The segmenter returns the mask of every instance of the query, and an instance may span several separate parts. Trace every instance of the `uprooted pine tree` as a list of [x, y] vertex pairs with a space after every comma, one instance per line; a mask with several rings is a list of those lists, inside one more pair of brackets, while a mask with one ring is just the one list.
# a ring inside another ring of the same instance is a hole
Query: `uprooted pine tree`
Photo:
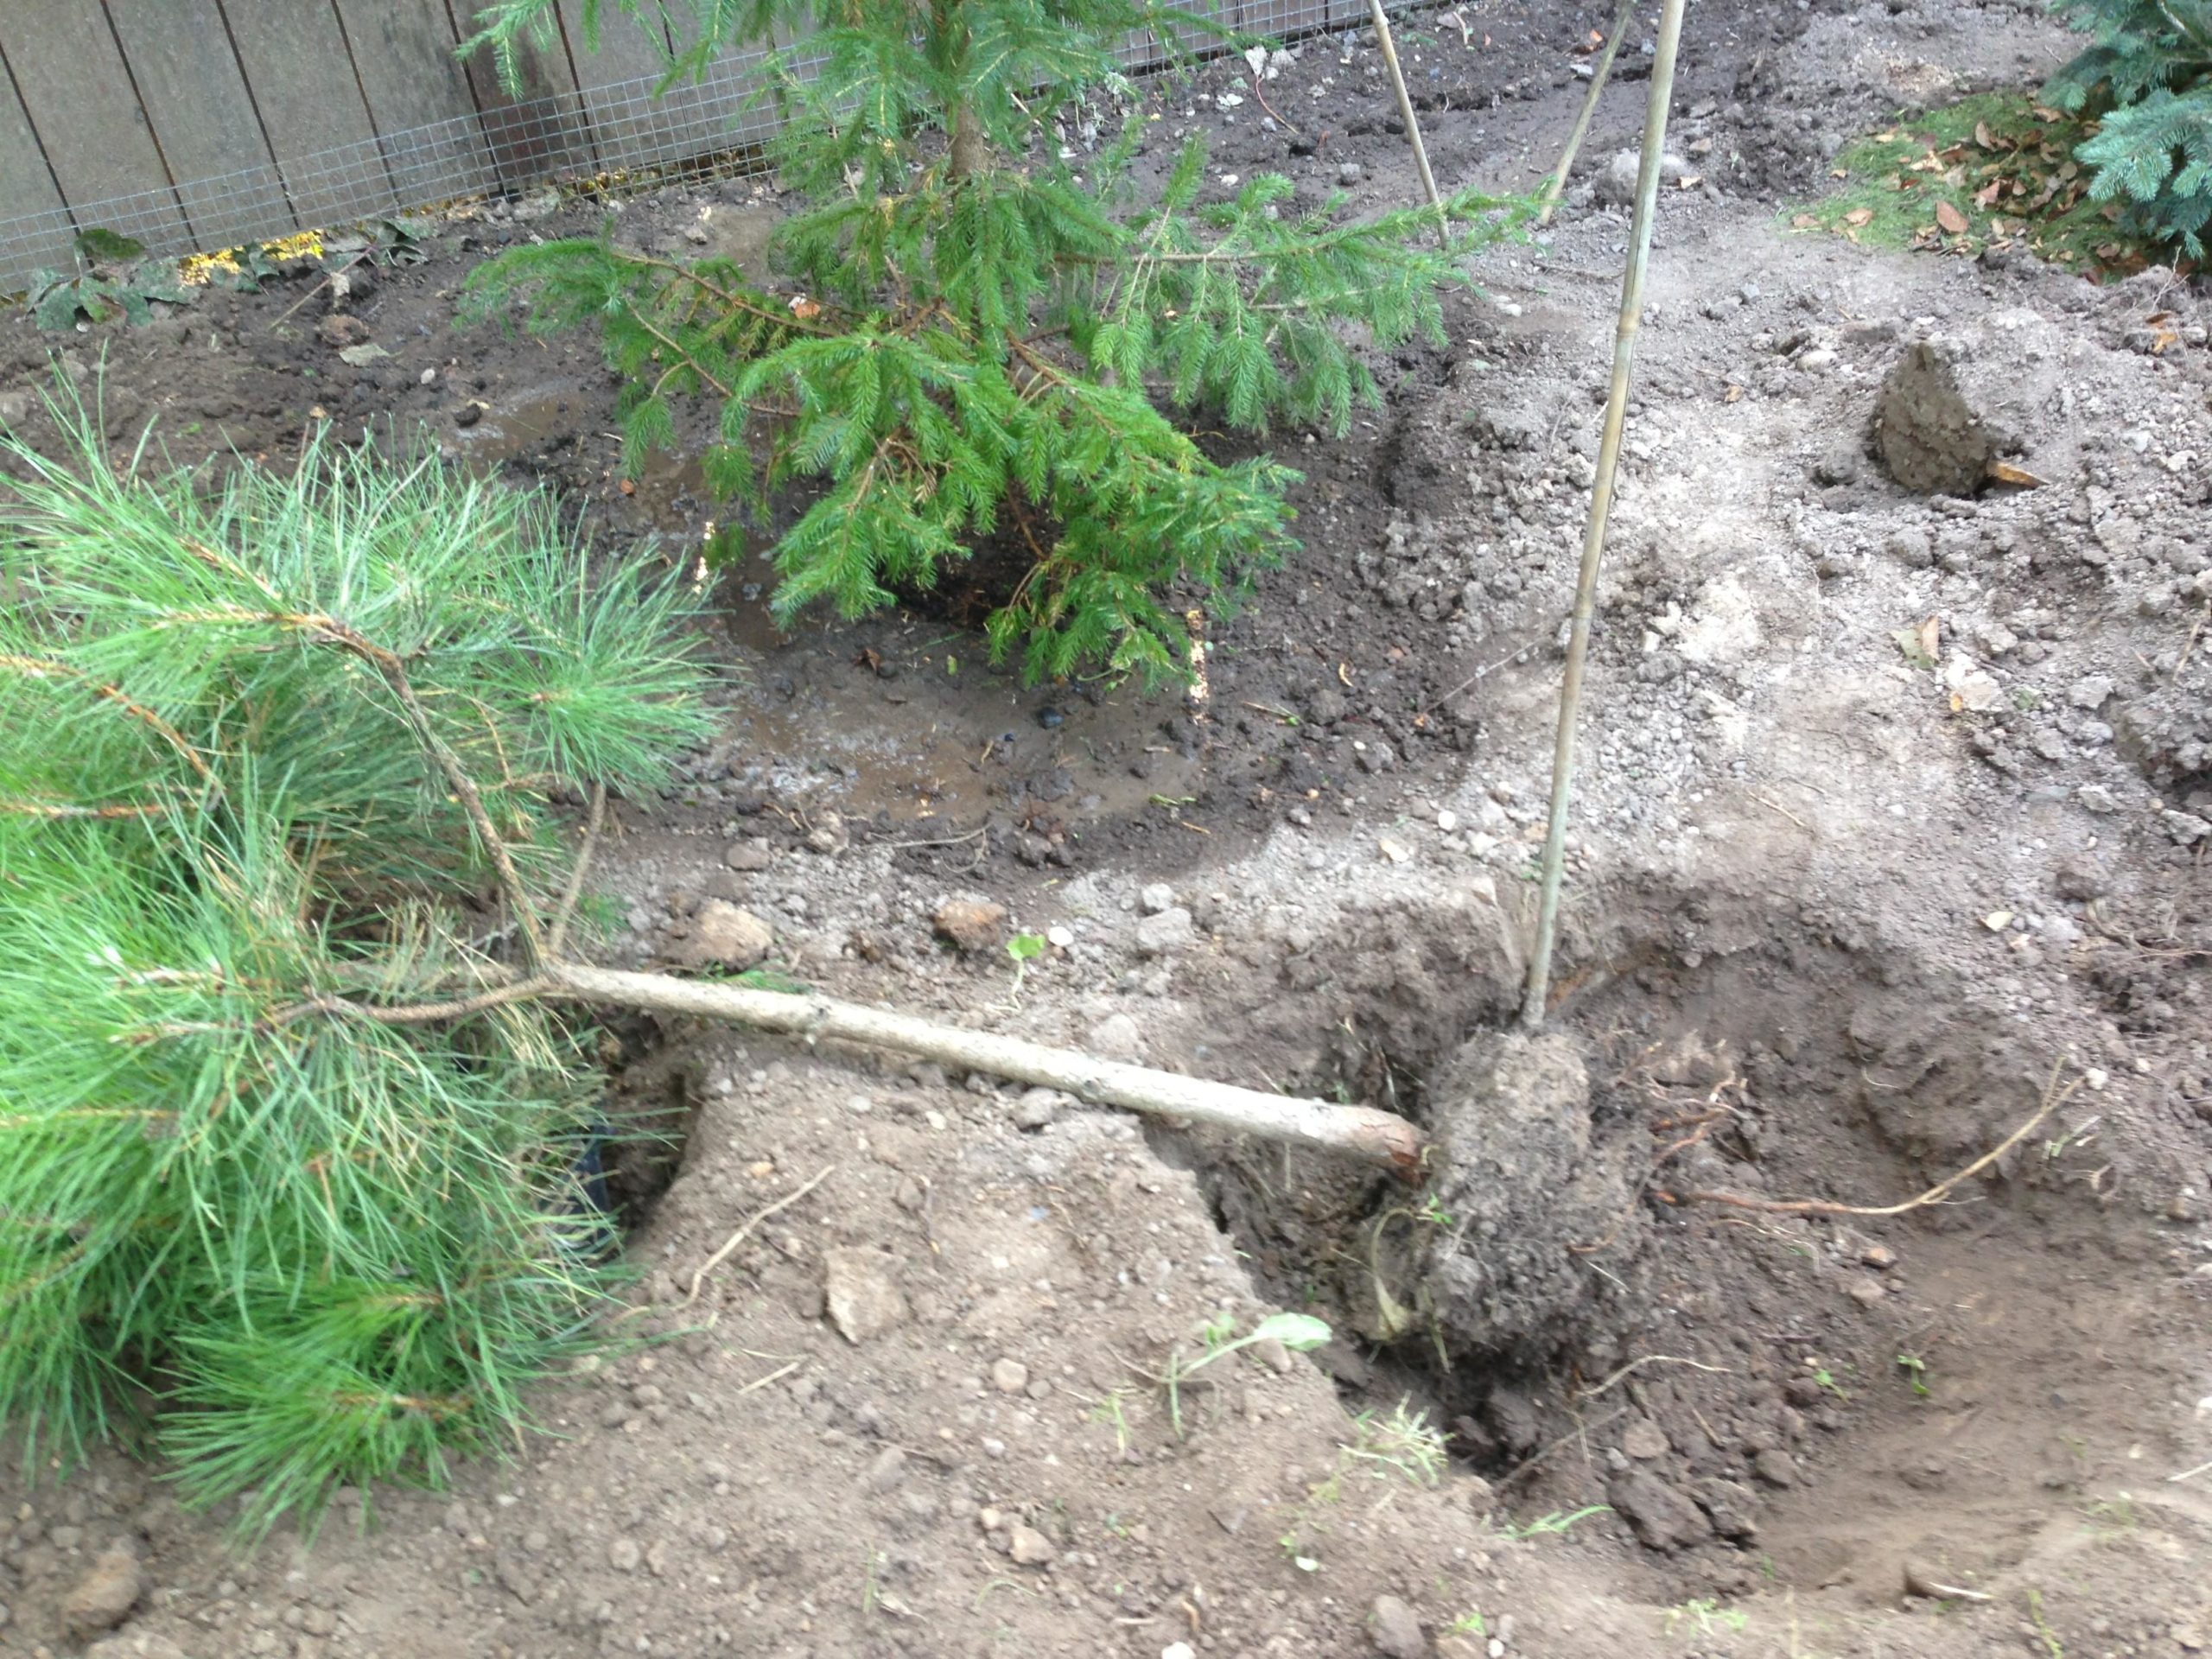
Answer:
[[[34, 1470], [68, 1465], [111, 1437], [166, 1451], [188, 1501], [240, 1500], [236, 1522], [251, 1536], [291, 1511], [312, 1518], [339, 1484], [442, 1480], [454, 1454], [512, 1448], [530, 1417], [528, 1384], [620, 1334], [609, 1227], [583, 1173], [603, 1124], [592, 1033], [569, 1009], [608, 1005], [881, 1044], [1142, 1109], [1169, 1111], [1418, 1171], [1421, 1136], [1401, 1119], [1126, 1066], [817, 995], [592, 966], [584, 892], [608, 793], [650, 794], [707, 725], [673, 571], [641, 556], [590, 564], [546, 499], [316, 441], [286, 473], [239, 462], [224, 483], [111, 460], [92, 421], [58, 409], [74, 451], [55, 459], [0, 435], [0, 1426]], [[590, 803], [564, 826], [555, 798]]]
[[[1199, 419], [1256, 435], [1285, 423], [1343, 435], [1356, 405], [1380, 401], [1361, 350], [1444, 338], [1440, 289], [1465, 281], [1465, 257], [1516, 224], [1523, 206], [1469, 191], [1357, 222], [1340, 194], [1302, 200], [1290, 179], [1266, 173], [1235, 183], [1210, 169], [1202, 137], [1156, 157], [1154, 119], [1120, 71], [1115, 48], [1136, 32], [1168, 44], [1221, 44], [1230, 35], [1210, 14], [1137, 0], [695, 0], [673, 79], [738, 47], [766, 48], [760, 72], [779, 120], [772, 151], [798, 205], [774, 235], [772, 289], [728, 260], [655, 258], [608, 235], [520, 247], [477, 269], [470, 283], [479, 316], [523, 314], [533, 330], [595, 324], [620, 375], [625, 437], [636, 448], [671, 442], [678, 401], [705, 397], [719, 407], [718, 435], [699, 457], [709, 484], [767, 522], [785, 486], [800, 486], [803, 506], [773, 545], [779, 619], [823, 601], [850, 617], [935, 588], [987, 543], [1010, 549], [1020, 575], [997, 594], [987, 626], [995, 654], [1017, 654], [1032, 679], [1091, 664], [1163, 681], [1188, 672], [1192, 598], [1224, 606], [1288, 547], [1290, 472], [1263, 455], [1218, 463], [1182, 423]], [[550, 24], [556, 0], [499, 0], [474, 40], [512, 73], [518, 42]], [[653, 0], [612, 0], [657, 37], [671, 9]], [[582, 0], [586, 37], [609, 23], [603, 0]]]

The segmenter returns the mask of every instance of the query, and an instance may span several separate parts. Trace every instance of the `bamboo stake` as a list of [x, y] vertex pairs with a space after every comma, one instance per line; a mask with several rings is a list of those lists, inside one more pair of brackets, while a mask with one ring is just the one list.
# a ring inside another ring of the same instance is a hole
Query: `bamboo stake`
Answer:
[[542, 974], [547, 994], [589, 1003], [728, 1021], [804, 1036], [857, 1041], [1062, 1090], [1081, 1099], [1304, 1145], [1392, 1167], [1408, 1180], [1418, 1179], [1427, 1142], [1420, 1129], [1406, 1120], [1373, 1108], [1276, 1095], [1091, 1057], [1001, 1035], [945, 1026], [915, 1017], [813, 995], [776, 992], [724, 982], [558, 963]]
[[1393, 33], [1382, 0], [1369, 0], [1373, 23], [1406, 128], [1419, 174], [1427, 200], [1439, 214], [1440, 233], [1449, 241], [1449, 226], [1430, 166], [1423, 138], [1395, 48]]
[[1542, 861], [1540, 912], [1521, 1022], [1532, 1031], [1541, 1026], [1546, 1012], [1563, 868], [1564, 845], [1573, 766], [1575, 730], [1597, 587], [1623, 435], [1634, 344], [1643, 307], [1642, 296], [1656, 207], [1660, 168], [1685, 0], [1664, 0], [1643, 141], [1630, 251], [1624, 276], [1609, 395], [1570, 629], [1556, 739], [1548, 830]]
[[1634, 15], [1635, 0], [1621, 0], [1609, 38], [1594, 68], [1589, 90], [1556, 169], [1546, 190], [1537, 224], [1540, 227], [1548, 225], [1594, 116], [1612, 65]]

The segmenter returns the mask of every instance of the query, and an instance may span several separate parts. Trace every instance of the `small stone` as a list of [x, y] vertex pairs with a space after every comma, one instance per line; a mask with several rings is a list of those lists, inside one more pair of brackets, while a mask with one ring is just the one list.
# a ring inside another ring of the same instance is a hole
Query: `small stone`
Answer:
[[2068, 688], [2067, 696], [2069, 702], [2080, 709], [2094, 711], [2113, 695], [2116, 684], [2108, 676], [2093, 675], [2079, 679]]
[[1141, 887], [1138, 896], [1138, 906], [1141, 914], [1150, 915], [1162, 913], [1174, 906], [1175, 899], [1173, 888], [1167, 883], [1153, 883]]
[[1027, 1525], [1017, 1523], [1010, 1529], [1008, 1554], [1013, 1562], [1020, 1566], [1040, 1567], [1054, 1560], [1057, 1554], [1056, 1547], [1043, 1533]]
[[823, 812], [806, 836], [805, 843], [810, 850], [826, 856], [842, 853], [850, 845], [850, 834], [841, 815], [834, 812]]
[[608, 1544], [607, 1555], [609, 1565], [618, 1572], [629, 1573], [636, 1571], [644, 1560], [644, 1550], [635, 1540], [626, 1537], [618, 1537]]
[[1365, 175], [1365, 169], [1363, 164], [1356, 161], [1348, 161], [1339, 164], [1338, 170], [1338, 181], [1340, 186], [1350, 187], [1361, 181]]
[[[1818, 375], [1827, 373], [1834, 368], [1839, 360], [1839, 353], [1832, 348], [1818, 347], [1807, 351], [1797, 359], [1799, 367], [1807, 372]], [[1834, 482], [1848, 482], [1849, 479], [1837, 479]], [[1855, 476], [1856, 469], [1854, 466], [1852, 473]]]
[[1624, 149], [1614, 154], [1593, 181], [1597, 200], [1608, 206], [1625, 206], [1635, 200], [1640, 173], [1640, 156], [1637, 150]]
[[1853, 1281], [1847, 1288], [1847, 1294], [1862, 1306], [1870, 1307], [1884, 1300], [1886, 1293], [1883, 1286], [1872, 1278], [1860, 1278]]
[[726, 900], [710, 899], [702, 904], [691, 922], [687, 934], [674, 944], [668, 955], [677, 966], [695, 969], [718, 967], [742, 972], [765, 959], [774, 944], [772, 929], [757, 915]]
[[455, 426], [466, 429], [480, 423], [486, 406], [480, 401], [473, 400], [455, 409], [452, 417]]
[[1008, 914], [1005, 906], [991, 901], [954, 899], [939, 905], [931, 919], [937, 933], [964, 953], [973, 954], [990, 951], [998, 944], [1000, 931]]
[[1069, 1098], [1057, 1090], [1039, 1087], [1026, 1090], [1014, 1103], [1012, 1118], [1017, 1128], [1027, 1131], [1041, 1130], [1056, 1121]]
[[[81, 1659], [188, 1659], [183, 1649], [168, 1637], [149, 1631], [124, 1630], [100, 1641], [85, 1649]], [[0, 1607], [0, 1628], [8, 1623], [3, 1606]]]
[[346, 314], [333, 314], [324, 317], [317, 326], [317, 334], [323, 343], [334, 348], [347, 348], [369, 343], [372, 337], [369, 327], [358, 317]]
[[1456, 830], [1459, 822], [1456, 814], [1448, 810], [1442, 810], [1436, 814], [1435, 821], [1438, 830], [1448, 836]]
[[1885, 1246], [1878, 1243], [1866, 1246], [1860, 1253], [1859, 1260], [1863, 1264], [1878, 1270], [1885, 1270], [1895, 1265], [1897, 1259], [1896, 1253]]
[[1795, 1485], [1797, 1477], [1796, 1466], [1790, 1454], [1777, 1447], [1770, 1447], [1757, 1453], [1753, 1465], [1753, 1472], [1762, 1480], [1778, 1488], [1787, 1488]]
[[1412, 856], [1412, 850], [1406, 844], [1392, 837], [1383, 836], [1377, 839], [1377, 849], [1384, 859], [1394, 865], [1405, 864]]
[[1160, 1659], [1197, 1659], [1196, 1650], [1190, 1643], [1179, 1641], [1168, 1645], [1161, 1649]]
[[1714, 1531], [1721, 1536], [1741, 1543], [1757, 1536], [1758, 1497], [1750, 1489], [1734, 1481], [1715, 1478], [1700, 1482], [1693, 1488], [1694, 1497], [1711, 1521]]
[[1135, 943], [1139, 956], [1150, 958], [1170, 954], [1189, 946], [1196, 938], [1195, 923], [1190, 912], [1182, 906], [1173, 906], [1141, 918], [1135, 928]]
[[2171, 839], [2183, 846], [2193, 845], [2212, 836], [2212, 821], [2194, 814], [2169, 810], [2161, 812], [2160, 818]]
[[79, 1637], [114, 1628], [128, 1617], [147, 1589], [144, 1571], [135, 1553], [118, 1546], [99, 1555], [89, 1573], [67, 1593], [61, 1608], [63, 1624], [71, 1633]]
[[825, 1252], [824, 1301], [830, 1318], [848, 1341], [858, 1345], [906, 1321], [910, 1310], [894, 1276], [890, 1259], [879, 1250], [862, 1247], [838, 1247]]
[[741, 873], [759, 873], [767, 871], [772, 865], [772, 854], [766, 844], [757, 840], [745, 839], [729, 843], [725, 849], [721, 861], [728, 869]]
[[1704, 1513], [1686, 1496], [1652, 1473], [1638, 1470], [1615, 1477], [1606, 1488], [1611, 1507], [1627, 1521], [1641, 1543], [1652, 1549], [1669, 1550], [1694, 1545], [1711, 1535], [1712, 1528]]
[[1629, 1458], [1641, 1461], [1651, 1461], [1664, 1456], [1670, 1448], [1669, 1440], [1663, 1431], [1647, 1419], [1638, 1419], [1629, 1426], [1623, 1436], [1622, 1448]]
[[1368, 1619], [1368, 1637], [1375, 1650], [1390, 1659], [1422, 1659], [1429, 1651], [1427, 1638], [1414, 1610], [1400, 1598], [1386, 1594], [1375, 1599]]
[[1106, 1058], [1133, 1060], [1141, 1056], [1145, 1046], [1141, 1029], [1132, 1015], [1118, 1013], [1107, 1017], [1090, 1028], [1084, 1045], [1088, 1052]]
[[1002, 1394], [1012, 1395], [1022, 1393], [1027, 1388], [1029, 1378], [1028, 1368], [1021, 1362], [1010, 1358], [1001, 1358], [991, 1366], [991, 1379], [993, 1386]]
[[2108, 787], [2095, 784], [2081, 785], [2076, 791], [2076, 799], [2085, 810], [2101, 815], [2114, 814], [2121, 810], [2121, 803]]
[[907, 1453], [901, 1448], [891, 1446], [879, 1454], [862, 1476], [862, 1484], [867, 1490], [875, 1492], [889, 1491], [898, 1486], [904, 1480]]

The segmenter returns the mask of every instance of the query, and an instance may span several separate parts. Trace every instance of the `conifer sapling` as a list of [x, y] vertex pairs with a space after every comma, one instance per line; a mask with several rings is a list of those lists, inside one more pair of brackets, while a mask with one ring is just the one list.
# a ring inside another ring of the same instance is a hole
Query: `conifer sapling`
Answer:
[[[1220, 40], [1225, 31], [1203, 13], [1131, 0], [692, 0], [693, 41], [670, 69], [679, 77], [733, 47], [759, 47], [780, 124], [773, 156], [802, 204], [777, 230], [772, 288], [723, 258], [683, 263], [626, 248], [614, 234], [518, 248], [478, 268], [469, 283], [480, 317], [521, 306], [532, 329], [598, 325], [610, 364], [624, 376], [624, 435], [634, 448], [672, 442], [677, 399], [711, 399], [720, 418], [700, 461], [709, 486], [767, 520], [779, 500], [800, 502], [773, 547], [779, 620], [821, 601], [851, 616], [935, 588], [986, 543], [1014, 550], [1022, 573], [988, 616], [990, 644], [1036, 679], [1092, 664], [1160, 681], [1189, 671], [1185, 589], [1222, 606], [1291, 546], [1286, 490], [1297, 476], [1264, 456], [1217, 462], [1168, 411], [1259, 435], [1284, 423], [1344, 434], [1355, 406], [1380, 400], [1354, 337], [1384, 351], [1418, 337], [1444, 343], [1440, 289], [1465, 281], [1465, 257], [1516, 223], [1524, 207], [1463, 190], [1444, 201], [1445, 238], [1425, 204], [1353, 221], [1340, 194], [1301, 203], [1291, 180], [1268, 173], [1229, 186], [1192, 137], [1157, 177], [1147, 163], [1157, 137], [1115, 53], [1133, 31], [1170, 41]], [[478, 36], [512, 70], [515, 42], [551, 19], [555, 0], [505, 0], [480, 12]], [[658, 25], [666, 8], [650, 0], [613, 0], [613, 9]], [[603, 26], [603, 0], [583, 0], [587, 35]]]

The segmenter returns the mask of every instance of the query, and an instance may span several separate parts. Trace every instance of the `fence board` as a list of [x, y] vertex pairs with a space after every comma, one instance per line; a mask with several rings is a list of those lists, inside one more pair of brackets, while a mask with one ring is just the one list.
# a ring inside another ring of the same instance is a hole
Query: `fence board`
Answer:
[[[665, 34], [657, 48], [636, 21], [603, 6], [599, 49], [591, 50], [582, 27], [581, 0], [560, 0], [560, 11], [601, 166], [617, 169], [662, 158], [667, 143], [666, 119], [646, 94], [667, 68]], [[643, 86], [633, 84], [651, 77]]]
[[[374, 184], [390, 185], [382, 158], [372, 143], [374, 131], [334, 10], [327, 0], [223, 0], [232, 38], [300, 226], [316, 226], [351, 216], [345, 210]], [[319, 154], [342, 146], [362, 146], [334, 156]]]
[[232, 52], [217, 0], [108, 0], [109, 15], [156, 141], [176, 182], [179, 199], [197, 245], [211, 249], [278, 234], [290, 227], [289, 209], [236, 57]]
[[[79, 221], [167, 247], [189, 241], [185, 222], [169, 188], [171, 179], [143, 111], [130, 98], [124, 64], [100, 7], [71, 4], [10, 7], [0, 16], [0, 38], [26, 111], [63, 196], [80, 210]], [[117, 198], [137, 196], [127, 210], [111, 206]]]
[[454, 54], [453, 22], [443, 0], [334, 0], [372, 126], [383, 139], [382, 149], [397, 202], [417, 205], [443, 195], [475, 194], [492, 183], [491, 160], [479, 132], [449, 125], [454, 117], [472, 117], [476, 112], [467, 75]]
[[[777, 122], [773, 107], [743, 108], [759, 82], [760, 53], [726, 53], [704, 78], [652, 98], [667, 60], [635, 22], [610, 6], [601, 51], [588, 51], [581, 29], [582, 0], [558, 0], [558, 38], [518, 47], [523, 86], [511, 96], [483, 54], [457, 66], [452, 45], [472, 29], [479, 0], [0, 0], [0, 283], [18, 285], [39, 265], [66, 265], [79, 223], [134, 234], [163, 253], [269, 238], [301, 227], [337, 225], [494, 185], [516, 191], [556, 178], [707, 156], [767, 137]], [[1365, 25], [1365, 0], [1216, 0], [1228, 19], [1258, 32]], [[1139, 30], [1122, 48], [1132, 68], [1161, 59], [1160, 41]]]
[[[555, 174], [595, 171], [596, 157], [565, 50], [557, 39], [545, 48], [526, 36], [516, 48], [519, 86], [512, 94], [503, 84], [490, 54], [480, 50], [471, 54], [463, 66], [501, 188], [516, 192]], [[456, 31], [466, 30], [473, 16], [472, 0], [448, 0], [448, 16]]]
[[73, 228], [10, 75], [0, 74], [0, 292], [21, 287], [35, 270], [69, 268]]

